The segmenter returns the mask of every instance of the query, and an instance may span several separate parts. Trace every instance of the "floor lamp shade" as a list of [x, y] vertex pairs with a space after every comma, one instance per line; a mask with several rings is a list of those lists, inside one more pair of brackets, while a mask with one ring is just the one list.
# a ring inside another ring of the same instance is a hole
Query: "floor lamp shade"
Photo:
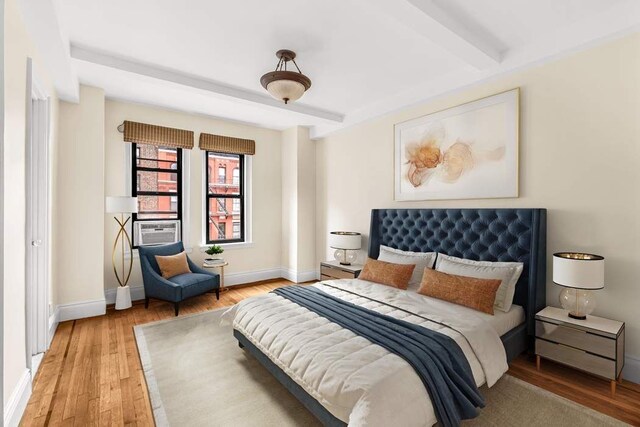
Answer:
[[115, 196], [107, 196], [106, 199], [106, 213], [138, 213], [138, 204], [137, 197]]
[[559, 297], [561, 306], [569, 312], [569, 316], [576, 319], [583, 319], [595, 309], [595, 298], [591, 291], [604, 288], [604, 257], [598, 255], [572, 252], [560, 252], [553, 255], [553, 282], [564, 287]]
[[330, 232], [329, 241], [329, 246], [335, 250], [334, 255], [335, 259], [342, 265], [349, 265], [357, 259], [357, 252], [354, 252], [361, 248], [361, 234], [356, 232], [336, 231]]

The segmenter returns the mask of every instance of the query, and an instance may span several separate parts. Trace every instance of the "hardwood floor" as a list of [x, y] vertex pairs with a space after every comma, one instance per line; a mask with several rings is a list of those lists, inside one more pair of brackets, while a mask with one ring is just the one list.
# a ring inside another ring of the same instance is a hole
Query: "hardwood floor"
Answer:
[[[34, 390], [22, 420], [22, 426], [61, 425], [69, 426], [104, 425], [137, 425], [141, 426], [154, 425], [149, 399], [132, 328], [136, 325], [174, 317], [173, 304], [153, 300], [146, 311], [142, 302], [136, 303], [132, 309], [122, 311], [108, 310], [106, 316], [63, 322], [59, 326], [50, 349], [46, 354], [34, 381]], [[616, 397], [610, 395], [608, 382], [543, 360], [541, 372], [536, 371], [534, 360], [521, 356], [512, 365], [508, 373], [523, 380], [632, 424], [640, 426], [640, 386], [626, 382], [618, 386]], [[279, 280], [246, 287], [234, 288], [222, 293], [218, 302], [212, 293], [183, 302], [180, 311], [181, 316], [232, 305], [245, 298], [266, 292], [291, 282]]]
[[[133, 326], [141, 324], [174, 317], [173, 304], [152, 300], [148, 309], [144, 309], [144, 301], [136, 302], [131, 309], [123, 311], [108, 309], [106, 316], [96, 317], [60, 323], [52, 343], [43, 360], [34, 381], [33, 391], [21, 423], [22, 426], [62, 425], [67, 426], [108, 425], [149, 426], [154, 424], [145, 381], [140, 362], [133, 332]], [[285, 280], [278, 280], [245, 287], [235, 287], [220, 294], [220, 300], [216, 301], [214, 294], [207, 294], [183, 302], [180, 307], [180, 316], [230, 306], [247, 297], [268, 292], [273, 289], [291, 283]]]
[[509, 374], [520, 379], [573, 401], [601, 412], [635, 426], [640, 426], [640, 385], [623, 380], [617, 387], [616, 395], [611, 395], [610, 381], [598, 378], [547, 360], [541, 360], [541, 371], [536, 370], [535, 358], [523, 355], [510, 364]]

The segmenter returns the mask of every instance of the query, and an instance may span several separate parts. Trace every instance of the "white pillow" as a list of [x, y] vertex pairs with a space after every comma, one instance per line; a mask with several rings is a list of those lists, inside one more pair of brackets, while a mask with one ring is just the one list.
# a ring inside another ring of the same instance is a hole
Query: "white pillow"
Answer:
[[425, 268], [432, 268], [436, 257], [436, 252], [426, 252], [426, 253], [407, 251], [396, 249], [382, 245], [380, 245], [380, 248], [378, 260], [398, 264], [414, 264], [415, 266], [412, 276], [409, 282], [408, 290], [417, 291], [420, 286], [423, 274]]
[[438, 255], [435, 269], [441, 272], [470, 277], [485, 279], [500, 279], [502, 282], [497, 291], [494, 307], [499, 310], [506, 312], [510, 310], [514, 297], [516, 284], [523, 270], [523, 263], [517, 262], [501, 262], [479, 261], [469, 260], [438, 253]]

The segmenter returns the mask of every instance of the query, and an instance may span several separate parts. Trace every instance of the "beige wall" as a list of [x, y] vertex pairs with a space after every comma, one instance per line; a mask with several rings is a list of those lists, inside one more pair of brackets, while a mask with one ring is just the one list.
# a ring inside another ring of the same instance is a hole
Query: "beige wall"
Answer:
[[51, 143], [55, 150], [57, 135], [56, 117], [58, 104], [54, 89], [33, 45], [26, 31], [15, 0], [6, 0], [4, 14], [4, 160], [1, 168], [4, 197], [4, 237], [3, 241], [4, 261], [3, 281], [4, 287], [2, 299], [4, 303], [3, 357], [3, 397], [5, 406], [26, 369], [25, 304], [25, 276], [26, 246], [25, 221], [26, 179], [26, 143], [25, 139], [26, 113], [27, 58], [31, 56], [39, 79], [51, 97], [51, 114], [52, 122]]
[[318, 270], [318, 264], [316, 263], [315, 242], [316, 201], [315, 192], [316, 187], [315, 164], [315, 143], [309, 139], [309, 128], [299, 127], [297, 149], [298, 174], [297, 179], [298, 185], [297, 194], [298, 204], [297, 209], [298, 219], [297, 238], [298, 242], [297, 265], [296, 271], [301, 275], [305, 275], [301, 279], [305, 281], [311, 279], [310, 274]]
[[282, 132], [282, 243], [282, 264], [283, 268], [295, 271], [297, 267], [297, 221], [298, 217], [297, 208], [297, 190], [298, 186], [297, 175], [297, 153], [298, 127], [293, 127]]
[[297, 282], [311, 280], [314, 273], [317, 268], [315, 260], [315, 150], [314, 143], [310, 140], [308, 127], [295, 127], [285, 130], [282, 134], [283, 147], [282, 154], [282, 195], [283, 199], [282, 232], [282, 267], [286, 269], [285, 276], [289, 279]]
[[[638, 314], [640, 263], [640, 86], [640, 35], [634, 35], [554, 62], [504, 77], [333, 134], [317, 143], [317, 247], [318, 261], [332, 256], [325, 239], [330, 229], [347, 229], [368, 234], [370, 210], [374, 208], [417, 207], [543, 207], [548, 209], [548, 265], [551, 266], [551, 253], [560, 250], [582, 250], [606, 256], [606, 288], [597, 294], [598, 306], [595, 314], [625, 321], [627, 329], [627, 355], [640, 357], [640, 318]], [[394, 124], [516, 87], [521, 87], [520, 182], [520, 197], [516, 199], [421, 202], [393, 202], [393, 164]], [[547, 275], [547, 303], [556, 306], [559, 289], [552, 283], [550, 266]]]
[[[281, 214], [282, 210], [281, 191], [281, 132], [212, 118], [134, 104], [107, 100], [106, 105], [105, 135], [106, 141], [105, 161], [106, 175], [104, 195], [120, 195], [131, 194], [126, 184], [127, 175], [131, 173], [125, 163], [125, 150], [130, 150], [130, 144], [123, 142], [122, 134], [117, 131], [117, 126], [125, 120], [130, 120], [171, 127], [193, 130], [197, 139], [201, 131], [256, 140], [256, 154], [250, 158], [250, 180], [252, 244], [241, 248], [226, 248], [224, 256], [230, 265], [224, 270], [228, 276], [240, 273], [257, 273], [281, 268]], [[204, 180], [203, 171], [204, 153], [196, 147], [188, 152], [190, 165], [189, 174], [185, 180], [189, 185], [189, 202], [190, 209], [185, 238], [186, 246], [194, 248], [189, 255], [196, 263], [201, 263], [205, 256], [201, 249], [204, 242]], [[117, 287], [111, 263], [111, 246], [117, 232], [117, 227], [113, 218], [107, 217], [104, 228], [103, 267], [106, 289]], [[130, 282], [131, 286], [143, 285], [137, 258]]]
[[58, 294], [58, 303], [63, 305], [81, 302], [98, 301], [104, 300], [104, 293], [102, 253], [104, 245], [104, 164], [104, 90], [81, 85], [80, 90], [80, 101], [77, 105], [60, 101], [59, 126], [59, 145], [57, 153], [57, 166], [56, 189], [53, 197], [56, 214], [56, 237], [53, 261], [55, 286]]

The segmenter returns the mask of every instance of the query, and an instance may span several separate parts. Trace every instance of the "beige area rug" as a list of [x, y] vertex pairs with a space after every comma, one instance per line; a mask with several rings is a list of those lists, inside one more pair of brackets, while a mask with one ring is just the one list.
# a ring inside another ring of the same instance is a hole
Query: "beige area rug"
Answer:
[[[238, 347], [230, 326], [220, 326], [220, 319], [224, 309], [134, 327], [135, 334], [157, 426], [314, 426], [320, 423], [258, 362], [248, 353]], [[487, 404], [478, 418], [463, 423], [470, 426], [576, 426], [585, 427], [626, 425], [616, 420], [512, 377], [506, 375], [492, 389], [482, 388]]]

